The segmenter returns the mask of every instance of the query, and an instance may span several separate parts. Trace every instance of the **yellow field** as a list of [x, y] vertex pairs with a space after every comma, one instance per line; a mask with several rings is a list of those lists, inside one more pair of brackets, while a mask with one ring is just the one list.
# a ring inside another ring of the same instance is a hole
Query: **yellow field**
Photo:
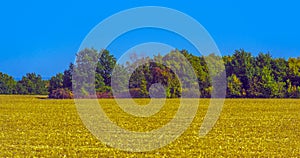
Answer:
[[[153, 151], [141, 153], [134, 153], [122, 151], [112, 148], [103, 144], [90, 133], [83, 124], [78, 114], [73, 100], [49, 100], [42, 97], [32, 96], [0, 96], [0, 157], [36, 156], [49, 157], [146, 157], [196, 157], [203, 156], [248, 157], [267, 156], [300, 157], [300, 100], [286, 99], [227, 99], [220, 117], [216, 124], [206, 137], [200, 138], [198, 133], [209, 103], [208, 99], [200, 100], [200, 104], [198, 112], [190, 127], [180, 137], [170, 144], [162, 148]], [[149, 118], [141, 118], [129, 116], [118, 107], [114, 100], [110, 99], [100, 100], [101, 105], [113, 122], [126, 129], [143, 132], [162, 127], [162, 126], [170, 121], [175, 114], [178, 108], [178, 100], [174, 99], [167, 100], [167, 104], [162, 108], [160, 112]], [[145, 99], [137, 99], [136, 102], [144, 104], [149, 101]]]

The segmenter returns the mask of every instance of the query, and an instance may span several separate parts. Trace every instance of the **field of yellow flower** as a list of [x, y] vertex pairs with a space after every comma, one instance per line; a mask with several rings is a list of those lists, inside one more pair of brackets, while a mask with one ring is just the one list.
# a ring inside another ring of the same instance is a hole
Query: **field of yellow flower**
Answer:
[[[104, 144], [92, 135], [82, 122], [77, 112], [74, 100], [50, 100], [43, 96], [27, 96], [1, 95], [0, 100], [0, 157], [17, 157], [21, 156], [54, 157], [164, 157], [197, 157], [201, 156], [250, 157], [264, 156], [269, 157], [273, 156], [294, 157], [300, 157], [300, 100], [292, 99], [226, 99], [223, 110], [218, 121], [214, 127], [206, 136], [202, 138], [198, 136], [200, 127], [208, 107], [209, 103], [209, 99], [201, 99], [199, 108], [197, 114], [189, 128], [177, 139], [168, 145], [154, 151], [134, 153], [115, 149]], [[102, 107], [110, 119], [119, 126], [129, 130], [143, 132], [162, 127], [172, 119], [178, 109], [178, 99], [168, 99], [160, 112], [148, 118], [144, 117], [133, 117], [127, 114], [118, 107], [116, 102], [112, 99], [104, 99], [99, 101]], [[145, 104], [150, 101], [146, 99], [136, 99], [135, 101], [140, 104]]]

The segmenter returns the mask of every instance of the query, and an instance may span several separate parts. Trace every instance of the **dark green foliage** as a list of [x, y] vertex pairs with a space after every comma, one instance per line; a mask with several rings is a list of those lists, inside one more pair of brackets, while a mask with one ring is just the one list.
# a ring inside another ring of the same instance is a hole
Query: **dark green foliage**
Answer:
[[39, 75], [34, 74], [36, 73], [27, 73], [25, 77], [24, 75], [21, 80], [17, 82], [16, 89], [17, 94], [31, 94], [29, 95], [38, 94], [47, 94], [47, 92], [46, 81], [42, 80], [42, 77]]
[[96, 69], [96, 73], [101, 75], [103, 79], [105, 86], [111, 86], [111, 75], [116, 63], [116, 60], [114, 56], [110, 54], [111, 53], [107, 50], [102, 50], [99, 54], [99, 56]]
[[[289, 58], [288, 60], [281, 58], [274, 58], [269, 54], [260, 53], [255, 57], [249, 52], [242, 50], [235, 51], [233, 55], [220, 57], [213, 54], [206, 56], [196, 56], [185, 50], [175, 50], [163, 56], [159, 55], [151, 57], [144, 57], [139, 59], [135, 55], [135, 62], [126, 62], [126, 65], [116, 64], [116, 59], [109, 51], [105, 50], [98, 51], [94, 49], [85, 49], [77, 53], [76, 64], [70, 64], [67, 70], [54, 76], [48, 81], [42, 80], [41, 76], [34, 73], [28, 73], [19, 81], [15, 81], [12, 77], [0, 72], [0, 94], [48, 94], [52, 98], [71, 98], [74, 86], [83, 96], [89, 96], [95, 94], [99, 97], [104, 98], [111, 98], [113, 95], [111, 82], [117, 82], [115, 91], [122, 97], [127, 88], [129, 90], [131, 97], [147, 98], [150, 97], [149, 90], [152, 85], [158, 83], [164, 86], [166, 97], [171, 98], [181, 97], [183, 92], [190, 92], [188, 88], [182, 88], [182, 84], [188, 87], [199, 85], [200, 98], [210, 97], [214, 90], [212, 86], [212, 81], [226, 71], [227, 83], [214, 81], [215, 85], [223, 84], [227, 85], [227, 93], [226, 97], [257, 98], [300, 98], [300, 58]], [[209, 69], [208, 63], [216, 66], [224, 64], [226, 70], [218, 69]], [[197, 76], [198, 83], [189, 82], [193, 73]], [[183, 60], [187, 60], [193, 69], [185, 69]], [[118, 76], [112, 80], [113, 69], [117, 70], [114, 75]], [[72, 78], [78, 82], [72, 86]], [[178, 79], [178, 75], [182, 77]], [[165, 64], [160, 64], [165, 61]]]
[[50, 79], [49, 84], [48, 90], [51, 94], [51, 91], [61, 88], [64, 88], [63, 80], [64, 76], [62, 73], [58, 73], [58, 74], [55, 75], [57, 76], [54, 76]]
[[63, 78], [63, 87], [68, 89], [71, 90], [72, 90], [72, 77], [73, 69], [74, 65], [72, 63], [70, 64], [68, 69], [64, 71]]
[[16, 92], [16, 81], [13, 79], [14, 78], [6, 74], [4, 74], [0, 72], [0, 94], [15, 94]]
[[71, 62], [68, 69], [63, 72], [65, 73], [59, 73], [52, 77], [49, 82], [48, 89], [49, 94], [49, 98], [62, 99], [68, 99], [73, 98], [72, 87], [72, 78], [73, 68], [74, 66]]
[[242, 86], [241, 88], [242, 83], [238, 77], [234, 74], [233, 74], [226, 79], [228, 80], [227, 93], [228, 97], [241, 97], [242, 95]]
[[[94, 73], [98, 63], [99, 55], [96, 49], [84, 49], [76, 54], [76, 62], [74, 68], [73, 74], [73, 79], [75, 79], [76, 83], [73, 83], [73, 88], [74, 94], [78, 95], [81, 97], [88, 97], [88, 96], [96, 94], [95, 89], [94, 91], [95, 85], [96, 82], [97, 84], [95, 73]], [[100, 79], [101, 78], [96, 78], [98, 79]]]

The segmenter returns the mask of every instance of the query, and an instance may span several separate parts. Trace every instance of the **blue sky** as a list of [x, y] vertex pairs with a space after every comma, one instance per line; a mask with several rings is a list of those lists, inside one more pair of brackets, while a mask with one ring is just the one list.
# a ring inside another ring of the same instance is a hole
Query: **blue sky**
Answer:
[[[126, 9], [143, 6], [161, 6], [176, 9], [194, 18], [205, 27], [215, 41], [223, 55], [232, 54], [234, 50], [242, 48], [253, 53], [255, 55], [261, 52], [269, 52], [275, 57], [284, 57], [284, 58], [300, 56], [300, 2], [295, 1], [261, 1], [257, 0], [247, 1], [228, 0], [226, 1], [201, 1], [191, 0], [187, 1], [175, 0], [118, 0], [102, 1], [98, 0], [92, 1], [62, 1], [54, 0], [36, 1], [30, 0], [22, 1], [13, 0], [11, 1], [0, 2], [0, 18], [1, 22], [0, 29], [0, 71], [18, 78], [29, 72], [35, 72], [45, 77], [49, 77], [61, 72], [68, 67], [69, 63], [74, 61], [76, 53], [82, 41], [92, 28], [109, 16]], [[169, 41], [180, 49], [185, 48], [193, 52], [193, 48], [188, 44], [176, 37], [170, 39], [170, 34], [159, 30], [154, 33], [146, 29], [125, 34], [114, 42], [109, 49], [112, 53], [118, 57], [124, 51], [135, 45], [143, 42], [156, 40]]]

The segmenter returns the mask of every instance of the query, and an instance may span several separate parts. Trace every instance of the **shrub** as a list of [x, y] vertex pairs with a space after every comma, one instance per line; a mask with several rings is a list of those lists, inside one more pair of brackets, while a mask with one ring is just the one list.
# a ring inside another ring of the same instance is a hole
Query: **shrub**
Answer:
[[49, 98], [58, 99], [71, 99], [73, 98], [73, 94], [69, 89], [65, 88], [57, 88], [59, 89], [52, 90], [49, 95]]
[[114, 98], [112, 93], [110, 92], [98, 92], [96, 93], [97, 97], [98, 98]]

